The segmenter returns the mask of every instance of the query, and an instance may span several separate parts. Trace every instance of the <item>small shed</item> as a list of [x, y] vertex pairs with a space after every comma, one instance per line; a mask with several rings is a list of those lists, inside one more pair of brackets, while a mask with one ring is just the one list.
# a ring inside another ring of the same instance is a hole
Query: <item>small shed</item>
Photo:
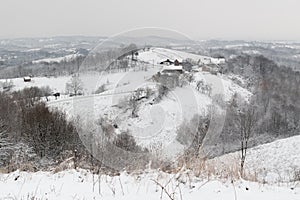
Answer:
[[27, 76], [23, 78], [24, 82], [31, 82], [31, 77], [29, 76]]
[[174, 65], [177, 66], [181, 65], [181, 64], [177, 59], [174, 61]]

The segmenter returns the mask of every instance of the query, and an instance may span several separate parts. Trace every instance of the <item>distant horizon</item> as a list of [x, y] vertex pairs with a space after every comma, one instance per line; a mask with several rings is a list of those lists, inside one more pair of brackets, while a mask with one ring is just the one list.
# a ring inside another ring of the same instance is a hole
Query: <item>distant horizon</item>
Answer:
[[[39, 36], [34, 36], [14, 37], [4, 37], [0, 36], [0, 40], [9, 40], [28, 39], [33, 39], [52, 38], [60, 38], [67, 37], [65, 38], [78, 37], [97, 38], [105, 38], [107, 39], [112, 37], [113, 36], [95, 35], [87, 35], [73, 34], [75, 35], [69, 34], [71, 35], [59, 35]], [[227, 41], [231, 42], [235, 41], [254, 42], [292, 42], [296, 43], [300, 42], [300, 38], [299, 40], [293, 39], [271, 39], [273, 40], [267, 39], [245, 39], [217, 38], [201, 38], [199, 39], [191, 38], [192, 41], [214, 41], [212, 40], [219, 41]], [[147, 36], [139, 37], [140, 36], [132, 37], [137, 38], [156, 37], [169, 39], [173, 39], [171, 37], [167, 37], [156, 35], [158, 36], [152, 35], [151, 36]]]

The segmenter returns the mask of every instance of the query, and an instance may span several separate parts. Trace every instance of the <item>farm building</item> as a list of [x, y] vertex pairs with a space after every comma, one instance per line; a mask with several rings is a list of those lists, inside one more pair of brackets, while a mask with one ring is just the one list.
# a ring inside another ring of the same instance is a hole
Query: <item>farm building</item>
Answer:
[[27, 76], [23, 78], [24, 82], [31, 82], [31, 77], [29, 76]]
[[167, 74], [169, 75], [174, 74], [178, 74], [178, 73], [180, 74], [184, 72], [183, 67], [181, 66], [170, 65], [165, 67], [161, 70], [161, 74]]
[[167, 60], [161, 61], [160, 64], [163, 65], [172, 65], [174, 62], [168, 59]]
[[177, 66], [181, 65], [181, 64], [177, 59], [174, 61], [174, 65]]

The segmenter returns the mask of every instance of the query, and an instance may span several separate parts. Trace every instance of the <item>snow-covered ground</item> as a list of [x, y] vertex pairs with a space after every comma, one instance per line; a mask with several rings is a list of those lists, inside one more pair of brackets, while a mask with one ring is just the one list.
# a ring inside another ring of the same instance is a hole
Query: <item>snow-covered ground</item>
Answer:
[[[258, 181], [271, 183], [286, 182], [292, 181], [297, 178], [300, 182], [300, 136], [295, 136], [288, 138], [279, 140], [269, 143], [257, 146], [253, 148], [248, 149], [246, 158], [245, 163], [245, 169], [246, 173], [254, 179], [257, 179]], [[229, 166], [239, 166], [240, 152], [236, 152], [234, 153], [230, 153], [214, 159], [211, 162], [216, 166], [218, 166], [218, 170], [220, 171], [227, 168]]]
[[23, 78], [4, 79], [0, 80], [0, 82], [6, 83], [4, 82], [8, 81], [12, 81], [12, 83], [14, 86], [12, 89], [16, 91], [19, 90], [23, 89], [26, 87], [35, 87], [33, 86], [39, 87], [48, 86], [53, 90], [61, 92], [64, 92], [65, 90], [65, 86], [67, 82], [72, 77], [70, 76], [63, 76], [59, 77], [35, 77], [31, 78], [31, 82], [24, 82]]
[[[243, 181], [241, 180], [232, 182], [218, 179], [204, 180], [191, 176], [189, 173], [169, 174], [153, 171], [134, 174], [121, 173], [120, 176], [94, 175], [84, 170], [75, 171], [74, 169], [57, 173], [47, 172], [26, 173], [17, 171], [13, 173], [0, 175], [0, 199], [59, 199], [63, 200], [74, 199], [82, 200], [83, 199], [101, 199], [134, 200], [147, 199], [151, 200], [160, 199], [171, 199], [196, 200], [200, 199], [211, 200], [221, 199], [226, 200], [240, 199], [245, 200], [261, 199], [266, 200], [298, 200], [300, 197], [300, 188], [292, 184], [282, 186], [274, 185], [265, 185], [253, 182]], [[159, 184], [165, 187], [164, 192]]]
[[[246, 181], [230, 175], [231, 172], [225, 171], [224, 165], [233, 166], [237, 153], [229, 154], [206, 162], [207, 166], [212, 166], [216, 168], [214, 173], [209, 176], [203, 175], [196, 177], [190, 170], [182, 170], [174, 174], [169, 174], [155, 170], [136, 171], [129, 174], [124, 172], [116, 176], [111, 176], [103, 174], [94, 176], [89, 172], [85, 170], [67, 170], [56, 173], [52, 172], [36, 172], [34, 173], [17, 171], [9, 174], [0, 174], [0, 199], [34, 199], [61, 199], [65, 200], [70, 199], [121, 199], [125, 200], [142, 199], [169, 199], [167, 192], [174, 199], [192, 200], [205, 199], [216, 199], [229, 200], [236, 199], [251, 200], [255, 199], [272, 200], [300, 200], [300, 180], [290, 180], [286, 172], [295, 169], [300, 169], [300, 150], [299, 146], [300, 136], [296, 136], [289, 138], [280, 140], [249, 149], [246, 161], [246, 170], [252, 170], [257, 172], [258, 179], [264, 177], [264, 180], [255, 180], [259, 182]], [[221, 176], [223, 172], [223, 178], [216, 178]], [[274, 174], [279, 176], [274, 178]], [[165, 188], [163, 192], [161, 186]], [[262, 169], [265, 171], [258, 171]]]

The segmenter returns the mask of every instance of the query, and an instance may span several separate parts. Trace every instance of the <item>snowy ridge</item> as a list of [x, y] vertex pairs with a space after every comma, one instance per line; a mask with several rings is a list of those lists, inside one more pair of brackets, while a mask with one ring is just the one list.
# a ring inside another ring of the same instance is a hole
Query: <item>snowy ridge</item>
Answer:
[[79, 54], [69, 54], [71, 55], [67, 55], [62, 57], [52, 58], [48, 58], [32, 61], [33, 64], [45, 63], [49, 63], [49, 64], [53, 63], [68, 62], [73, 60], [77, 57], [81, 55]]
[[211, 57], [198, 55], [181, 51], [173, 50], [174, 49], [158, 48], [151, 48], [147, 50], [141, 50], [139, 51], [138, 60], [153, 64], [158, 64], [163, 61], [169, 59], [173, 61], [177, 59], [180, 62], [187, 59], [191, 59], [195, 62], [198, 63], [199, 61], [204, 64], [219, 64], [225, 61], [224, 60], [224, 59], [213, 58]]

